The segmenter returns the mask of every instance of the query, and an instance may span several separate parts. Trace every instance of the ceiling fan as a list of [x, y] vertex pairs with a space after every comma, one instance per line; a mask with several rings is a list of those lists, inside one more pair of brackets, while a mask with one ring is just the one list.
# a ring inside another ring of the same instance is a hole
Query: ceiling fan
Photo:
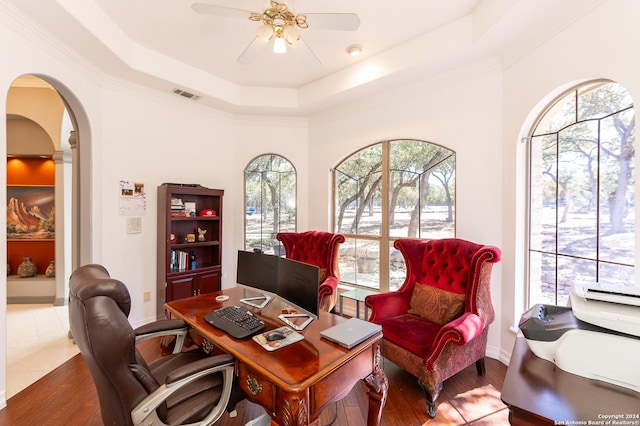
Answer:
[[241, 18], [264, 23], [257, 29], [257, 35], [244, 51], [238, 58], [238, 62], [245, 64], [250, 63], [261, 49], [272, 39], [274, 39], [274, 53], [285, 53], [288, 46], [301, 57], [304, 63], [311, 68], [318, 68], [322, 64], [300, 36], [298, 28], [305, 29], [309, 28], [318, 29], [354, 31], [358, 29], [360, 22], [358, 15], [354, 13], [318, 13], [296, 14], [285, 4], [271, 0], [267, 8], [261, 12], [255, 12], [222, 6], [203, 3], [193, 3], [192, 8], [195, 12], [200, 13], [236, 18]]

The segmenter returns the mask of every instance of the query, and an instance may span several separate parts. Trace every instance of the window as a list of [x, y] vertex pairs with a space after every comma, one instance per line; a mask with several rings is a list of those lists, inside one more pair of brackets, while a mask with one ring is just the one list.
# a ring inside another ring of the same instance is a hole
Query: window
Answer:
[[418, 140], [394, 140], [374, 144], [355, 153], [340, 163], [333, 171], [334, 199], [334, 230], [345, 235], [346, 241], [341, 248], [339, 258], [341, 281], [382, 291], [397, 290], [404, 280], [406, 272], [402, 255], [392, 246], [395, 239], [408, 237], [427, 238], [440, 238], [455, 236], [455, 152], [438, 145]]
[[286, 159], [278, 155], [268, 154], [256, 158], [245, 169], [245, 250], [259, 249], [270, 254], [284, 255], [283, 248], [276, 239], [277, 232], [296, 232], [296, 173], [292, 164]]
[[539, 303], [566, 305], [571, 284], [575, 282], [609, 282], [619, 285], [632, 285], [634, 273], [635, 207], [634, 190], [635, 180], [634, 153], [635, 115], [631, 97], [621, 85], [607, 81], [595, 81], [580, 86], [564, 94], [546, 110], [534, 127], [529, 144], [529, 306]]

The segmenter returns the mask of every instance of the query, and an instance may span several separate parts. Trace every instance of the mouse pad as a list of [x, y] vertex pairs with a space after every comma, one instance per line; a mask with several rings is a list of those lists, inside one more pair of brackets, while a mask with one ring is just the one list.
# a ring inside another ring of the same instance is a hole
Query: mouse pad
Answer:
[[[303, 340], [304, 336], [291, 328], [287, 326], [282, 326], [282, 327], [270, 330], [257, 335], [253, 335], [253, 340], [261, 346], [268, 351], [273, 351], [284, 347], [296, 342]], [[278, 331], [285, 335], [284, 339], [268, 341], [266, 336], [275, 331]]]

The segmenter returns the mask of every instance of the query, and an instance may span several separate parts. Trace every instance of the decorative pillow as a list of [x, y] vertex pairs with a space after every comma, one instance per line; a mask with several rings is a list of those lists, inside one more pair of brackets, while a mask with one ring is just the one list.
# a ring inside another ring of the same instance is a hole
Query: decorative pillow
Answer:
[[427, 285], [416, 283], [413, 290], [408, 313], [414, 314], [439, 325], [443, 325], [460, 316], [464, 311], [464, 307], [465, 295], [444, 290]]

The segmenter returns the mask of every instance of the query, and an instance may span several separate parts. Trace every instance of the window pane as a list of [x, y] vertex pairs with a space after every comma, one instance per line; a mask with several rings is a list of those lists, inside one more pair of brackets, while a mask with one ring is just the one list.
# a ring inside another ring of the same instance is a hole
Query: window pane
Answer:
[[264, 155], [253, 160], [245, 170], [245, 249], [260, 249], [267, 253], [274, 254], [282, 254], [282, 247], [276, 239], [277, 232], [296, 231], [296, 175], [295, 170], [290, 162], [284, 158], [276, 155]]
[[335, 228], [337, 232], [349, 234], [381, 235], [381, 187], [382, 145], [378, 144], [357, 153], [343, 162], [336, 170], [335, 178], [336, 190]]
[[576, 93], [573, 91], [566, 95], [550, 108], [540, 120], [533, 133], [535, 135], [541, 135], [549, 133], [554, 133], [564, 128], [568, 125], [575, 122], [575, 118], [576, 114], [575, 109], [575, 99]]
[[375, 289], [379, 289], [379, 244], [377, 241], [365, 240], [354, 238], [346, 238], [346, 242], [341, 245], [339, 260], [340, 273], [342, 281]]
[[455, 165], [455, 153], [441, 146], [422, 142], [401, 140], [390, 142], [389, 198], [390, 202], [389, 233], [390, 237], [437, 238], [450, 237], [454, 235]]
[[602, 137], [600, 155], [600, 208], [601, 220], [600, 237], [601, 251], [600, 256], [602, 260], [630, 265], [634, 265], [634, 257], [635, 221], [634, 217], [635, 205], [634, 187], [635, 179], [634, 152], [634, 132], [632, 111], [628, 110], [602, 120], [601, 131]]
[[558, 299], [555, 304], [563, 306], [567, 306], [568, 302], [568, 294], [573, 283], [588, 282], [592, 283], [596, 281], [596, 266], [597, 264], [595, 260], [578, 259], [570, 257], [558, 256]]
[[556, 256], [551, 254], [544, 254], [532, 251], [530, 252], [529, 267], [530, 276], [529, 281], [529, 305], [532, 306], [536, 304], [555, 304], [556, 298]]
[[398, 290], [401, 285], [403, 284], [406, 277], [406, 267], [404, 259], [400, 251], [393, 246], [393, 240], [390, 244], [390, 251], [389, 266], [390, 270], [389, 277], [389, 290], [394, 291]]
[[417, 224], [420, 218], [420, 187], [419, 182], [420, 174], [406, 171], [392, 171], [390, 173], [390, 200], [389, 235], [393, 237], [409, 237], [411, 233], [413, 237], [418, 237]]
[[[599, 273], [600, 281], [613, 284], [617, 286], [627, 287], [632, 290], [634, 286], [634, 267], [603, 262], [599, 262]], [[636, 286], [635, 291], [639, 290]]]
[[588, 122], [574, 125], [559, 133], [558, 168], [557, 178], [559, 190], [558, 235], [558, 253], [574, 256], [595, 259], [597, 250], [597, 122]]
[[602, 118], [612, 113], [632, 106], [633, 104], [631, 97], [624, 87], [615, 83], [601, 82], [597, 82], [592, 84], [581, 87], [578, 91], [578, 109], [577, 120], [580, 121], [597, 118]]
[[558, 189], [555, 177], [557, 173], [557, 147], [556, 143], [557, 137], [553, 136], [533, 137], [531, 142], [530, 159], [531, 180], [530, 185], [530, 249], [548, 252], [556, 252], [556, 222]]

